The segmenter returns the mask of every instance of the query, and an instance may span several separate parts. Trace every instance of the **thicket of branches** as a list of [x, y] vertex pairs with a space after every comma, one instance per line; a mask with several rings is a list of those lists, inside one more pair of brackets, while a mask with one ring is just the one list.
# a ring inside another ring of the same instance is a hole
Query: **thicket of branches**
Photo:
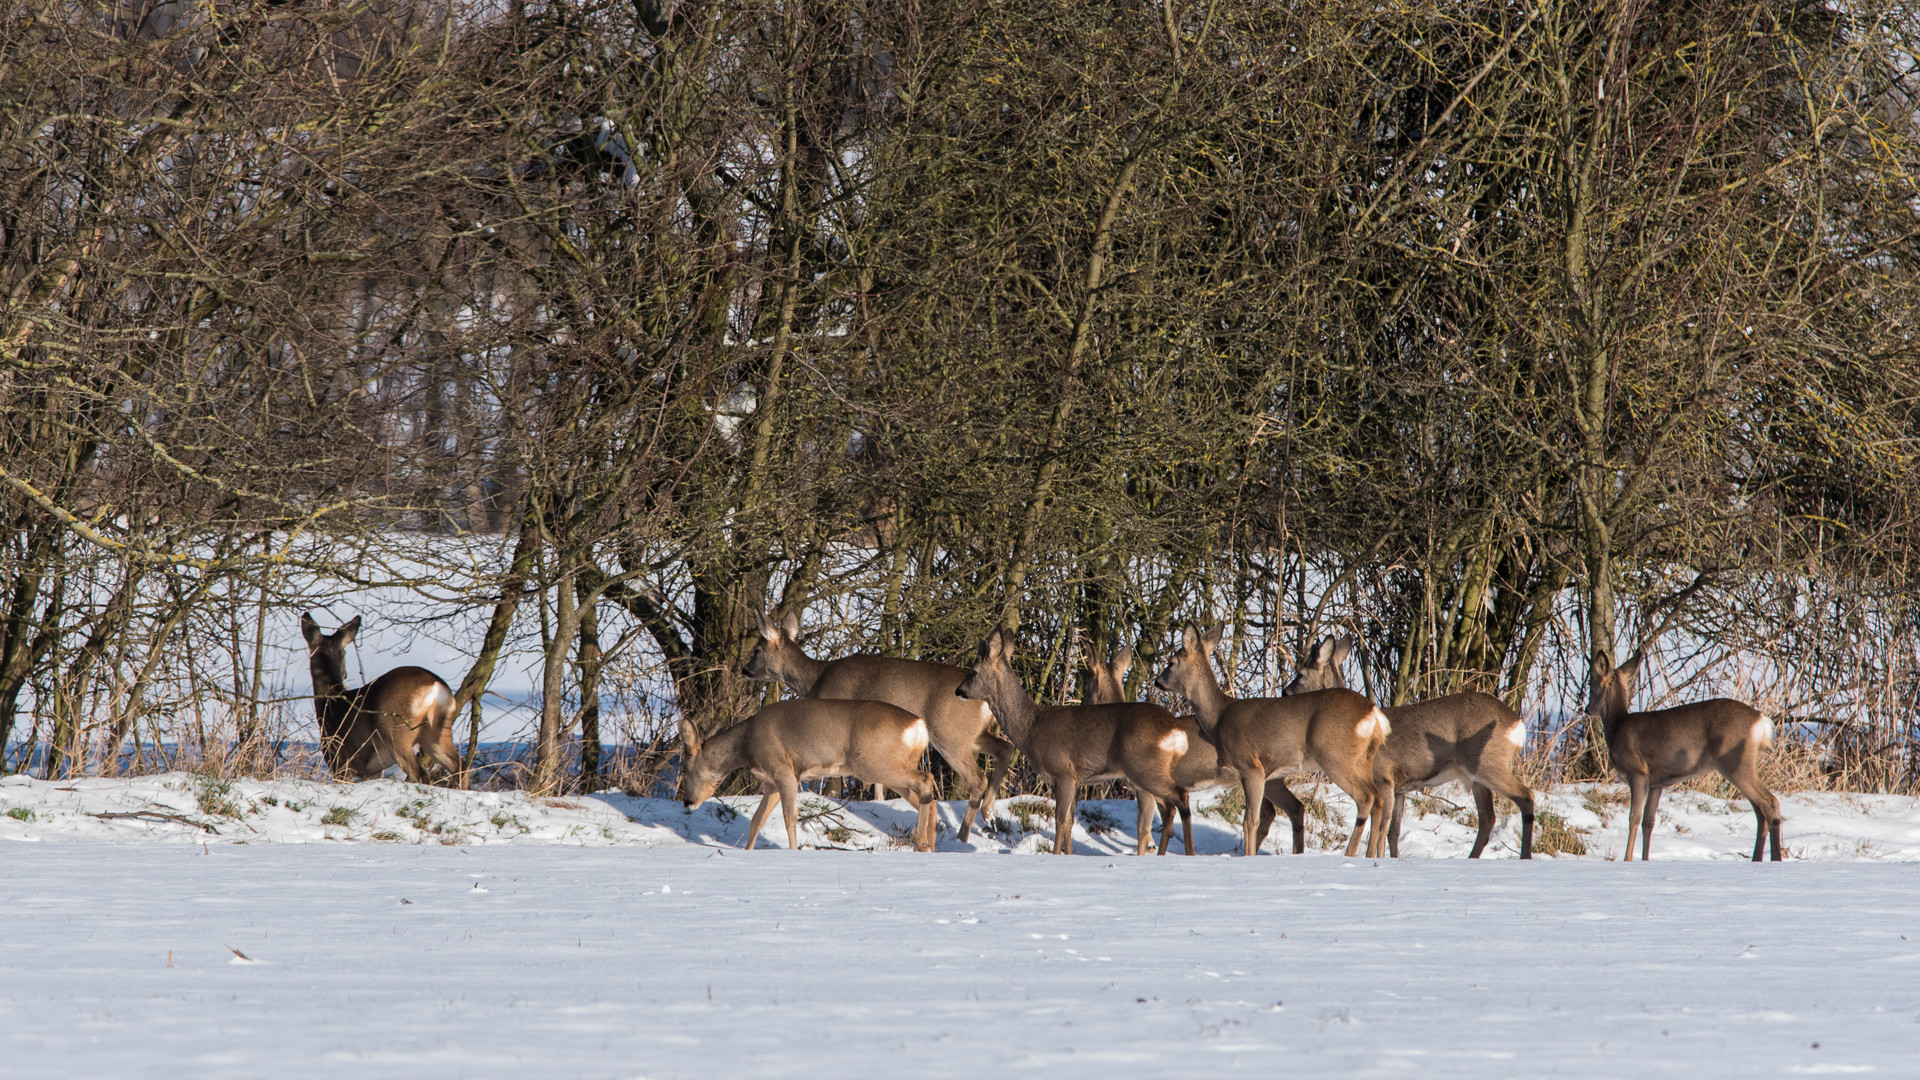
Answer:
[[1735, 692], [1781, 713], [1842, 784], [1910, 790], [1920, 779], [1916, 287], [1915, 16], [1900, 3], [1476, 2], [669, 0], [365, 4], [0, 0], [0, 748], [50, 774], [119, 766], [129, 738], [173, 739], [216, 714], [236, 768], [267, 768], [285, 751], [261, 709], [266, 612], [345, 585], [407, 585], [479, 620], [470, 670], [446, 673], [474, 723], [506, 649], [545, 654], [533, 785], [594, 783], [608, 680], [659, 681], [691, 724], [713, 726], [770, 692], [738, 676], [759, 610], [805, 608], [819, 647], [959, 660], [997, 623], [1017, 627], [1037, 693], [1074, 697], [1077, 657], [1129, 642], [1151, 659], [1184, 618], [1228, 619], [1240, 685], [1270, 690], [1293, 652], [1321, 632], [1357, 633], [1365, 690], [1395, 703], [1471, 686], [1499, 692], [1553, 728], [1556, 768], [1591, 774], [1591, 736], [1566, 720], [1591, 652], [1662, 648], [1666, 693]]

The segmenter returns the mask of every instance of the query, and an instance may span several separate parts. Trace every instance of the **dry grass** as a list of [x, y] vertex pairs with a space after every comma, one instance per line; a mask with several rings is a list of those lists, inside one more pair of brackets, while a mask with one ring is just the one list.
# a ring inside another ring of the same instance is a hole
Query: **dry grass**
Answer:
[[1591, 834], [1589, 830], [1570, 826], [1563, 817], [1550, 811], [1537, 814], [1533, 850], [1538, 855], [1558, 856], [1562, 854], [1578, 856], [1587, 854], [1586, 838]]

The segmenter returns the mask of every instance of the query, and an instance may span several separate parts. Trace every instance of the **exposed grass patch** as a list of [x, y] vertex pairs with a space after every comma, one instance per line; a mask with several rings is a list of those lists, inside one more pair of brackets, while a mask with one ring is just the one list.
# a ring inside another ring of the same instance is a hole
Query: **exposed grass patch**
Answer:
[[37, 819], [34, 809], [27, 807], [13, 807], [6, 810], [6, 816], [14, 820], [22, 822], [31, 822]]
[[1245, 817], [1245, 793], [1239, 786], [1231, 786], [1225, 790], [1221, 796], [1205, 808], [1201, 813], [1218, 818], [1237, 828], [1242, 828]]
[[1589, 830], [1570, 826], [1563, 817], [1555, 813], [1542, 811], [1537, 815], [1533, 851], [1537, 854], [1557, 856], [1563, 854], [1579, 856], [1587, 854], [1586, 837], [1590, 834]]
[[232, 780], [202, 775], [196, 780], [195, 789], [196, 804], [201, 813], [216, 817], [239, 818], [245, 813], [232, 798]]
[[1091, 836], [1101, 836], [1118, 831], [1121, 823], [1103, 808], [1084, 804], [1079, 810], [1079, 817], [1082, 824]]
[[837, 824], [827, 828], [823, 834], [828, 841], [837, 844], [847, 844], [853, 839], [854, 833], [852, 829], [843, 824]]
[[1603, 825], [1611, 825], [1613, 809], [1624, 806], [1629, 802], [1627, 793], [1618, 789], [1594, 787], [1586, 793], [1583, 800], [1586, 808], [1598, 818]]
[[321, 824], [331, 826], [348, 826], [356, 815], [356, 811], [348, 807], [337, 805], [331, 808], [321, 819]]
[[403, 839], [402, 834], [387, 830], [383, 830], [374, 833], [371, 838], [380, 841], [399, 841]]

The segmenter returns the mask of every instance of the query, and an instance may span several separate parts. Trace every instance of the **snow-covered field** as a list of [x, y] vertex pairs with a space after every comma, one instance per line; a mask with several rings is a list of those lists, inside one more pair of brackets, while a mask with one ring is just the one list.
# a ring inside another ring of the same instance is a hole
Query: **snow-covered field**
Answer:
[[[735, 849], [753, 800], [689, 814], [672, 802], [609, 795], [552, 800], [374, 784], [214, 782], [180, 774], [127, 781], [0, 782], [0, 1076], [706, 1077], [713, 1076], [1161, 1076], [1201, 1074], [1724, 1077], [1920, 1073], [1920, 803], [1901, 797], [1798, 795], [1785, 799], [1788, 864], [1746, 864], [1754, 820], [1743, 803], [1669, 794], [1651, 864], [1608, 864], [1624, 841], [1624, 814], [1607, 788], [1560, 788], [1542, 801], [1590, 854], [1517, 863], [1504, 818], [1495, 860], [1464, 860], [1472, 831], [1438, 800], [1406, 824], [1406, 859], [1131, 857], [1132, 804], [1099, 802], [1083, 818], [1079, 858], [1005, 857], [1046, 847], [1052, 818], [1040, 800], [1002, 802], [992, 835], [961, 846], [946, 827], [933, 855], [895, 848], [908, 808], [811, 798], [803, 845], [857, 849], [786, 851], [777, 820], [756, 852]], [[1201, 850], [1229, 849], [1231, 825], [1200, 814]], [[1339, 825], [1324, 821], [1309, 844], [1316, 853]]]

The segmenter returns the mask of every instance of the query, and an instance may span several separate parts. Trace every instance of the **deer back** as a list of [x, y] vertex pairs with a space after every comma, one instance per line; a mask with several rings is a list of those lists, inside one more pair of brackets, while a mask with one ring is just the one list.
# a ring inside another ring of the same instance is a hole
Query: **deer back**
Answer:
[[1366, 697], [1351, 690], [1335, 688], [1278, 698], [1233, 699], [1224, 708], [1212, 735], [1225, 762], [1260, 762], [1273, 769], [1338, 769], [1341, 764], [1364, 760], [1370, 769], [1374, 755], [1392, 728], [1386, 718]]
[[992, 712], [985, 703], [956, 697], [955, 690], [968, 674], [967, 669], [941, 663], [863, 654], [830, 661], [815, 685], [812, 698], [842, 700], [868, 700], [888, 703], [924, 719], [936, 745], [971, 748], [975, 737], [992, 722]]
[[1188, 752], [1191, 741], [1179, 719], [1162, 706], [1149, 703], [1117, 703], [1111, 704], [1050, 706], [1038, 709], [1023, 749], [1043, 771], [1053, 774], [1071, 773], [1085, 780], [1111, 776], [1141, 775], [1154, 772], [1157, 760], [1176, 761]]
[[1763, 748], [1773, 743], [1773, 722], [1756, 708], [1734, 699], [1721, 698], [1652, 711], [1629, 713], [1610, 726], [1609, 753], [1616, 768], [1622, 772], [1646, 775], [1661, 783], [1676, 782], [1717, 770], [1724, 772], [1750, 748]]

